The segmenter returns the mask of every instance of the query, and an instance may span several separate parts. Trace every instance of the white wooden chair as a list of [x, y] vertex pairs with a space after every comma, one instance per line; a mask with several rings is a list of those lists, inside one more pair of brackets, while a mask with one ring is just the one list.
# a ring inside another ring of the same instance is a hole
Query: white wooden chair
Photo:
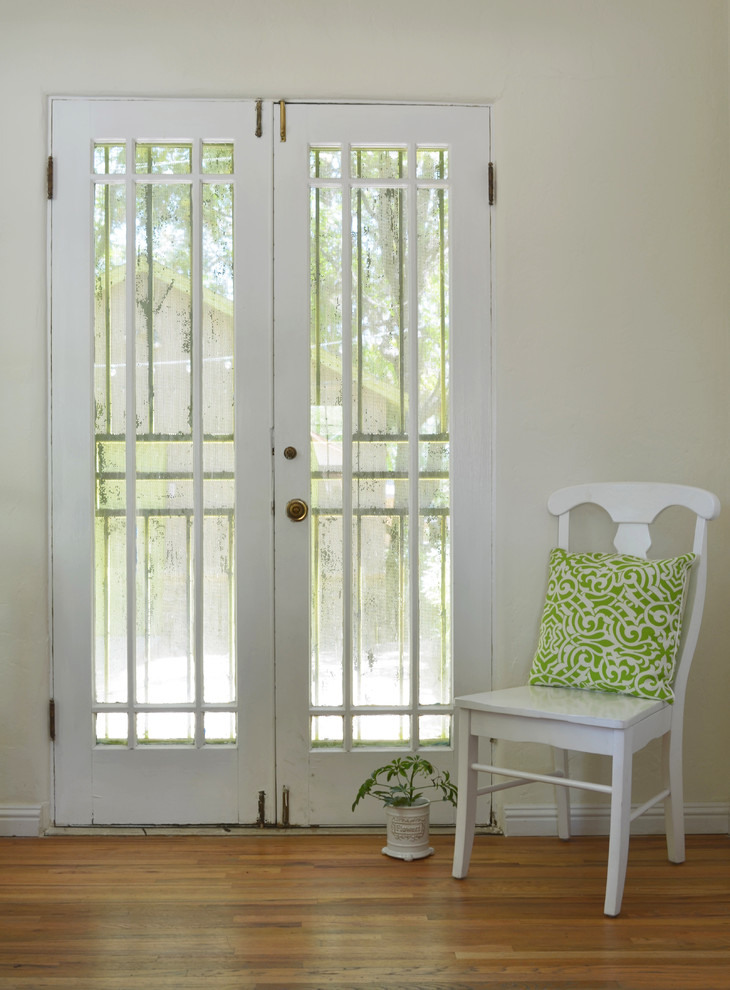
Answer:
[[[620, 912], [626, 869], [631, 821], [663, 800], [669, 861], [680, 863], [685, 859], [682, 769], [682, 738], [685, 689], [701, 623], [706, 581], [706, 523], [717, 516], [721, 506], [715, 494], [683, 485], [644, 483], [600, 483], [563, 488], [548, 498], [549, 511], [558, 518], [558, 546], [568, 551], [570, 510], [589, 502], [603, 507], [618, 526], [613, 543], [617, 552], [645, 558], [651, 543], [649, 527], [664, 509], [677, 504], [696, 514], [693, 549], [698, 558], [692, 568], [673, 683], [674, 703], [594, 690], [532, 685], [463, 696], [456, 699], [458, 710], [458, 803], [453, 870], [453, 877], [466, 877], [471, 855], [478, 795], [539, 781], [556, 784], [558, 835], [564, 839], [570, 838], [569, 786], [610, 795], [610, 830], [607, 880], [604, 913], [613, 916]], [[555, 748], [556, 769], [551, 775], [478, 763], [478, 738], [545, 743]], [[651, 800], [631, 811], [632, 755], [653, 739], [662, 737], [662, 789]], [[612, 756], [611, 785], [568, 778], [568, 754], [570, 750]], [[479, 772], [510, 779], [478, 787]]]

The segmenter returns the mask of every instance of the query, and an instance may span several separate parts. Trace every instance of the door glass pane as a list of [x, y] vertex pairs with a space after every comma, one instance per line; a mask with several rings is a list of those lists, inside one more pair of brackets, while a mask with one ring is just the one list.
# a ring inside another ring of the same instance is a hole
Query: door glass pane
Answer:
[[[194, 544], [192, 526], [194, 506], [194, 455], [192, 439], [192, 190], [190, 184], [145, 184], [137, 188], [136, 273], [136, 415], [137, 603], [136, 700], [144, 704], [194, 701], [195, 677], [193, 646]], [[165, 171], [175, 160], [173, 147], [137, 147], [138, 169], [141, 150], [149, 155], [151, 171]]]
[[113, 713], [96, 713], [95, 718], [95, 740], [98, 745], [109, 745], [126, 746], [128, 742], [128, 717], [126, 713]]
[[358, 491], [358, 499], [353, 511], [353, 702], [355, 706], [408, 704], [410, 694], [410, 681], [408, 603], [408, 528], [406, 511], [388, 513], [382, 503], [367, 505], [366, 495]]
[[95, 699], [103, 703], [117, 703], [127, 701], [127, 660], [126, 637], [127, 610], [126, 579], [126, 518], [115, 515], [98, 498], [95, 525], [95, 549], [98, 565], [95, 573], [96, 621], [95, 654]]
[[[205, 183], [202, 187], [202, 272], [201, 381], [203, 468], [203, 656], [204, 702], [231, 703], [236, 698], [234, 570], [234, 422], [233, 217], [234, 192], [232, 183]], [[233, 168], [233, 149], [231, 145], [203, 145], [203, 165], [223, 173]], [[235, 722], [226, 729], [210, 730], [216, 732], [235, 732]], [[210, 741], [207, 721], [205, 739]]]
[[[351, 714], [341, 746], [433, 746], [450, 741], [451, 713], [449, 466], [449, 315], [448, 148], [352, 146], [343, 152], [351, 174], [341, 175], [341, 148], [310, 148], [312, 313], [312, 738], [313, 746], [340, 744], [337, 730], [331, 739], [323, 735], [328, 708]], [[341, 230], [347, 230], [350, 244], [341, 244]]]
[[206, 743], [220, 745], [236, 743], [236, 714], [232, 712], [206, 712], [204, 716], [204, 730]]
[[[352, 502], [353, 660], [352, 701], [355, 706], [405, 704], [410, 696], [409, 547], [408, 377], [409, 369], [407, 191], [395, 188], [358, 186], [352, 193], [352, 375], [353, 383]], [[406, 166], [405, 151], [357, 149], [352, 154], [356, 177], [402, 177]], [[362, 717], [355, 721], [359, 734], [365, 731]]]
[[411, 731], [410, 726], [410, 715], [368, 715], [354, 717], [352, 730], [353, 748], [374, 748], [378, 747], [399, 748], [410, 748]]
[[[135, 143], [134, 174], [125, 181], [95, 180], [95, 400], [96, 407], [95, 694], [97, 705], [126, 704], [125, 723], [134, 727], [132, 744], [153, 745], [174, 742], [221, 743], [235, 741], [235, 712], [204, 712], [204, 706], [236, 702], [234, 579], [234, 389], [233, 180], [233, 144], [220, 142], [194, 143]], [[96, 175], [114, 176], [125, 170], [126, 145], [111, 143], [94, 145], [93, 168]], [[118, 743], [122, 716], [99, 711], [95, 722], [98, 743]], [[135, 712], [135, 706], [168, 706], [170, 712]], [[129, 224], [134, 244], [134, 257], [126, 256]], [[179, 705], [194, 705], [195, 711], [172, 711]]]
[[165, 174], [189, 174], [192, 170], [192, 144], [168, 144], [136, 143], [136, 173]]
[[427, 180], [444, 180], [448, 178], [448, 150], [444, 148], [430, 148], [418, 147], [416, 156], [417, 178]]
[[405, 148], [386, 148], [356, 147], [351, 150], [351, 172], [354, 177], [372, 179], [388, 179], [401, 178], [406, 175], [407, 165], [407, 152]]
[[126, 145], [122, 143], [109, 143], [105, 144], [95, 144], [94, 148], [93, 165], [93, 171], [97, 174], [123, 174], [126, 170]]
[[233, 174], [233, 158], [234, 148], [233, 144], [204, 143], [202, 146], [202, 172], [212, 174]]
[[451, 746], [452, 715], [428, 714], [419, 716], [419, 740], [422, 746]]
[[311, 739], [313, 748], [334, 748], [341, 749], [344, 741], [344, 728], [342, 716], [328, 715], [313, 716], [311, 720]]
[[[338, 706], [344, 702], [344, 626], [343, 593], [344, 565], [342, 535], [343, 491], [343, 399], [342, 278], [342, 188], [315, 188], [311, 192], [311, 376], [311, 535], [312, 539], [311, 698], [313, 705]], [[340, 151], [311, 149], [313, 175], [340, 175]], [[331, 722], [316, 719], [312, 728], [317, 738]]]
[[140, 745], [192, 745], [195, 740], [195, 719], [192, 713], [178, 712], [152, 712], [138, 714], [136, 729], [137, 740]]
[[142, 703], [164, 704], [172, 702], [185, 703], [194, 701], [195, 673], [191, 647], [191, 617], [189, 613], [189, 602], [192, 596], [192, 584], [189, 567], [191, 559], [192, 530], [190, 515], [156, 515], [140, 514], [138, 518], [137, 555], [137, 633], [136, 700]]
[[[419, 635], [419, 701], [425, 705], [448, 704], [451, 700], [450, 602], [449, 471], [449, 323], [448, 189], [420, 187], [417, 194], [418, 226], [418, 288], [419, 360], [418, 383], [419, 439], [419, 570], [420, 596]], [[446, 174], [448, 164], [447, 151], [419, 151], [419, 172], [440, 179]]]
[[341, 149], [337, 147], [330, 148], [310, 148], [310, 176], [313, 178], [341, 178], [342, 157]]
[[[95, 575], [95, 699], [103, 704], [127, 701], [127, 627], [126, 516], [124, 439], [126, 426], [126, 193], [124, 186], [100, 182], [94, 188], [94, 374], [96, 490], [95, 495], [95, 553], [97, 564]], [[112, 172], [114, 159], [108, 146], [96, 147], [95, 156], [99, 171]]]

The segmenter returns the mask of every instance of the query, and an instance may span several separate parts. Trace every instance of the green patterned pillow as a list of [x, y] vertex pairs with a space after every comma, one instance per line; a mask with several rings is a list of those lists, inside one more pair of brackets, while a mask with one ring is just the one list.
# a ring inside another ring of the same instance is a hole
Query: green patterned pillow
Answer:
[[541, 625], [538, 646], [529, 680], [529, 684], [544, 684], [628, 694], [673, 702], [672, 682], [681, 629], [681, 621], [690, 570], [696, 556], [691, 553], [665, 560], [648, 560], [623, 554], [569, 553], [561, 548], [551, 551], [547, 594]]

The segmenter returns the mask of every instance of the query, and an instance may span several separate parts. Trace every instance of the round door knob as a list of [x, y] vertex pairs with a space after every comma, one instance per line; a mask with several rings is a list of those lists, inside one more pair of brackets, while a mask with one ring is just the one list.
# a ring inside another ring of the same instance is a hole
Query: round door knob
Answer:
[[296, 498], [289, 501], [286, 506], [286, 513], [289, 518], [294, 521], [297, 522], [304, 520], [308, 513], [308, 505], [304, 500]]

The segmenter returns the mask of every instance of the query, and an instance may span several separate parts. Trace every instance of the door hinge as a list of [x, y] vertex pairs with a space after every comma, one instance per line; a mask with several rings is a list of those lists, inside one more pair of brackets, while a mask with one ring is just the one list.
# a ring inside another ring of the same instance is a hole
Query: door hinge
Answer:
[[265, 805], [266, 795], [264, 790], [260, 790], [258, 793], [258, 807], [257, 826], [261, 828], [265, 827], [266, 823], [266, 814]]
[[54, 184], [54, 160], [52, 156], [48, 156], [47, 163], [47, 170], [46, 174], [47, 182], [47, 200], [53, 200]]
[[54, 698], [49, 700], [49, 733], [51, 741], [55, 741], [56, 737], [56, 707]]
[[290, 823], [289, 787], [284, 785], [282, 789], [282, 819], [281, 823], [282, 827], [289, 827]]
[[260, 99], [256, 101], [256, 123], [255, 136], [258, 138], [262, 137], [262, 111], [263, 101]]
[[488, 201], [490, 206], [495, 204], [495, 191], [496, 187], [495, 182], [495, 172], [494, 163], [490, 162], [488, 165]]
[[286, 105], [284, 100], [279, 101], [280, 113], [280, 138], [281, 142], [286, 142]]

